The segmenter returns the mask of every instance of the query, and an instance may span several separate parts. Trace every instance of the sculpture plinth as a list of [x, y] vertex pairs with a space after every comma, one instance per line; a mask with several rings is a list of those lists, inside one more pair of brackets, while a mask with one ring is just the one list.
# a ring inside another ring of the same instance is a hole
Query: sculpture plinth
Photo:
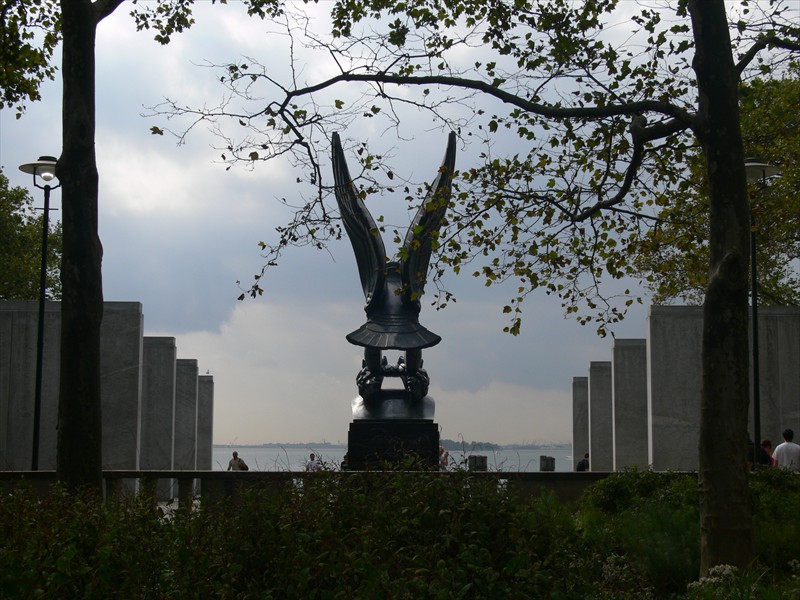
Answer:
[[390, 390], [381, 390], [367, 402], [361, 396], [357, 396], [352, 402], [352, 408], [353, 418], [357, 420], [378, 419], [386, 420], [399, 419], [408, 419], [433, 420], [435, 409], [435, 403], [432, 397], [427, 395], [418, 400], [411, 400], [408, 394], [403, 390], [388, 389]]
[[373, 470], [399, 468], [418, 469], [426, 469], [435, 468], [438, 464], [439, 431], [433, 420], [423, 419], [356, 419], [351, 423], [348, 435], [348, 470]]
[[[455, 162], [455, 134], [450, 133], [444, 161], [436, 178], [408, 230], [398, 260], [388, 261], [379, 229], [364, 203], [350, 176], [338, 134], [332, 137], [335, 192], [343, 223], [354, 250], [366, 303], [367, 323], [346, 336], [350, 343], [364, 347], [363, 366], [356, 379], [359, 395], [353, 402], [353, 420], [348, 437], [348, 468], [358, 470], [397, 464], [432, 468], [438, 465], [439, 433], [433, 418], [435, 401], [428, 395], [429, 377], [423, 368], [422, 349], [437, 345], [442, 339], [419, 323], [420, 299], [424, 290], [431, 253], [448, 206], [451, 180]], [[401, 379], [403, 389], [385, 391], [381, 385], [386, 377]], [[404, 352], [395, 365], [390, 365], [383, 353], [386, 349]]]

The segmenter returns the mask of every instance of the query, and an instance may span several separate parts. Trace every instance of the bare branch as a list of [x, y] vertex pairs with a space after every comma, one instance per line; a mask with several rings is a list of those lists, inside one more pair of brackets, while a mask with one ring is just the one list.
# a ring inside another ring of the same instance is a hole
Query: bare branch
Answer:
[[654, 100], [645, 100], [615, 105], [586, 107], [571, 107], [567, 108], [532, 102], [484, 81], [462, 77], [441, 75], [415, 76], [394, 75], [386, 73], [362, 73], [345, 72], [327, 80], [311, 86], [294, 90], [289, 93], [283, 104], [288, 104], [293, 98], [308, 95], [331, 87], [342, 82], [368, 82], [401, 85], [437, 85], [476, 90], [527, 112], [554, 119], [581, 118], [598, 118], [653, 112], [663, 114], [683, 123], [683, 127], [690, 127], [693, 121], [693, 115], [685, 110], [670, 103]]
[[735, 70], [738, 76], [741, 76], [744, 71], [755, 58], [760, 51], [769, 48], [779, 48], [792, 51], [800, 51], [800, 42], [786, 39], [773, 35], [768, 35], [757, 40], [745, 53], [735, 65]]

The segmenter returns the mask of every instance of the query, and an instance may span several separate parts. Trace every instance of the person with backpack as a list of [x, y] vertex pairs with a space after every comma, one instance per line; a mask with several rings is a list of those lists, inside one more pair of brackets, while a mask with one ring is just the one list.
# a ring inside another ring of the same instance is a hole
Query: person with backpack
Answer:
[[248, 466], [243, 459], [239, 458], [237, 450], [232, 452], [232, 458], [229, 462], [227, 471], [248, 471], [249, 467]]

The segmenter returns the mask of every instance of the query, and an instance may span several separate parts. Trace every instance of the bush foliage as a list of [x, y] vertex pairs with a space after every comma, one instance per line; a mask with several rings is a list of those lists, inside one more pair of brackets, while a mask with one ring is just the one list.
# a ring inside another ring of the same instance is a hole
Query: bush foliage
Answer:
[[696, 477], [684, 474], [632, 471], [612, 476], [588, 488], [578, 504], [564, 504], [549, 493], [524, 500], [508, 485], [458, 472], [445, 477], [423, 473], [315, 474], [280, 491], [252, 488], [221, 504], [204, 503], [192, 512], [166, 512], [143, 498], [120, 498], [101, 504], [90, 497], [69, 494], [57, 488], [44, 497], [22, 488], [0, 496], [0, 598], [444, 598], [800, 598], [797, 508], [800, 504], [800, 478], [783, 472], [754, 473], [751, 486], [760, 562], [745, 574], [721, 567], [699, 582], [699, 538]]

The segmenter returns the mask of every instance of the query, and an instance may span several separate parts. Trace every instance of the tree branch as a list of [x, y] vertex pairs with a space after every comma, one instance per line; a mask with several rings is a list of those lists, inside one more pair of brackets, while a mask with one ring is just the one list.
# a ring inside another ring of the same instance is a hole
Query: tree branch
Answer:
[[97, 20], [98, 23], [111, 14], [125, 1], [123, 0], [97, 0], [93, 3]]
[[756, 55], [762, 50], [766, 48], [780, 48], [793, 51], [800, 51], [800, 42], [791, 41], [774, 35], [770, 35], [757, 40], [740, 59], [735, 66], [735, 73], [740, 77], [749, 64], [753, 61]]
[[684, 128], [692, 126], [694, 115], [670, 103], [653, 100], [646, 100], [617, 105], [598, 107], [576, 107], [566, 108], [532, 102], [484, 81], [452, 76], [437, 75], [431, 76], [407, 76], [384, 73], [364, 74], [345, 72], [321, 83], [290, 91], [283, 103], [285, 107], [293, 98], [303, 96], [326, 89], [342, 82], [365, 82], [400, 85], [440, 85], [457, 87], [479, 91], [525, 111], [549, 118], [559, 119], [570, 118], [601, 118], [650, 112], [655, 112], [669, 116], [682, 123]]

